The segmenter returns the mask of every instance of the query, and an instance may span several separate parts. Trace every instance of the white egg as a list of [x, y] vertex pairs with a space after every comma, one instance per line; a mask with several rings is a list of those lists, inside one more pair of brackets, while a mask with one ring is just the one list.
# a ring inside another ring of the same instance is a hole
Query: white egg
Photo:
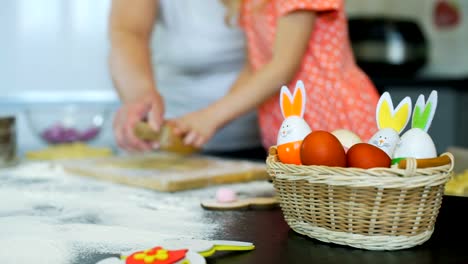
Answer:
[[346, 150], [350, 148], [352, 146], [358, 143], [361, 143], [362, 141], [360, 137], [352, 131], [344, 129], [337, 129], [339, 130], [335, 130], [331, 133], [338, 139], [345, 149]]
[[435, 145], [432, 139], [426, 132], [419, 128], [412, 128], [402, 135], [400, 140], [396, 147], [393, 158], [413, 158], [420, 159], [429, 158], [433, 158], [437, 157], [437, 153]]

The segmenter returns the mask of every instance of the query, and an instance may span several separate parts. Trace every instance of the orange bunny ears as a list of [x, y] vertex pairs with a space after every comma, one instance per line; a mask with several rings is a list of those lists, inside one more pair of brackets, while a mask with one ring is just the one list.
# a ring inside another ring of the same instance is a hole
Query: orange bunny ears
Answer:
[[301, 81], [297, 81], [293, 94], [291, 94], [287, 86], [282, 86], [280, 94], [280, 104], [282, 113], [284, 118], [287, 118], [293, 116], [303, 117], [305, 110], [306, 95], [305, 92], [304, 83]]

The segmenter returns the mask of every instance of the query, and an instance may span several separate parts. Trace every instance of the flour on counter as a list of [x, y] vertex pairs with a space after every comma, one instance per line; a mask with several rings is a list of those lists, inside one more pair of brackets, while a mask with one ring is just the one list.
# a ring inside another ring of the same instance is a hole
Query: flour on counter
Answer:
[[[70, 263], [93, 263], [93, 255], [104, 255], [154, 247], [158, 242], [172, 238], [192, 238], [201, 239], [208, 238], [220, 228], [219, 223], [207, 220], [204, 216], [205, 211], [200, 206], [200, 200], [213, 198], [219, 186], [175, 193], [164, 193], [129, 187], [71, 175], [58, 166], [44, 162], [31, 162], [21, 164], [14, 168], [0, 169], [0, 257], [2, 264], [43, 263], [55, 264]], [[263, 181], [228, 185], [242, 197], [268, 195], [273, 194], [273, 188], [270, 183]]]

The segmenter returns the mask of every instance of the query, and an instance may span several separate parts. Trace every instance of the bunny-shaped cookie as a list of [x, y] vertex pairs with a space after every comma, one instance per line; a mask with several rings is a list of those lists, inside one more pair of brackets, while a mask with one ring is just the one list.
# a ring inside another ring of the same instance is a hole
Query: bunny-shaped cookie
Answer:
[[412, 119], [412, 128], [407, 131], [402, 135], [394, 153], [393, 158], [413, 158], [420, 159], [437, 157], [437, 153], [435, 145], [432, 139], [427, 132], [431, 124], [437, 107], [438, 95], [436, 91], [432, 91], [426, 103], [425, 100], [424, 95], [419, 95], [414, 108]]
[[400, 139], [399, 135], [408, 123], [411, 115], [412, 105], [411, 98], [407, 96], [400, 102], [396, 108], [393, 107], [393, 103], [390, 95], [388, 92], [384, 92], [380, 98], [376, 110], [376, 114], [377, 124], [379, 131], [371, 137], [371, 139], [367, 142], [376, 146], [383, 150], [392, 159], [396, 147]]
[[277, 144], [278, 156], [281, 162], [291, 164], [301, 165], [300, 154], [300, 148], [303, 140], [312, 130], [303, 118], [305, 109], [306, 96], [303, 81], [297, 81], [293, 95], [292, 96], [287, 86], [283, 86], [281, 89], [280, 96], [280, 103], [282, 114], [285, 119], [282, 124], [277, 137]]

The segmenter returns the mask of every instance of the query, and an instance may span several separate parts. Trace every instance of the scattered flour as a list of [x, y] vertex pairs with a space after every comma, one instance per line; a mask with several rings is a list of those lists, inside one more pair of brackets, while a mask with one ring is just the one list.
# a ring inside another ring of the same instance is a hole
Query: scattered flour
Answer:
[[[200, 206], [200, 200], [214, 198], [216, 191], [220, 186], [174, 193], [164, 193], [129, 187], [71, 175], [52, 163], [28, 162], [14, 168], [0, 169], [0, 258], [3, 264], [43, 263], [52, 264], [77, 263], [84, 264], [97, 262], [102, 255], [149, 248], [166, 239], [175, 238], [188, 238], [205, 239], [220, 228], [219, 224], [204, 217], [204, 211]], [[227, 185], [238, 193], [239, 197], [269, 195], [273, 193], [273, 187], [266, 181]], [[118, 261], [109, 259], [109, 263]]]

